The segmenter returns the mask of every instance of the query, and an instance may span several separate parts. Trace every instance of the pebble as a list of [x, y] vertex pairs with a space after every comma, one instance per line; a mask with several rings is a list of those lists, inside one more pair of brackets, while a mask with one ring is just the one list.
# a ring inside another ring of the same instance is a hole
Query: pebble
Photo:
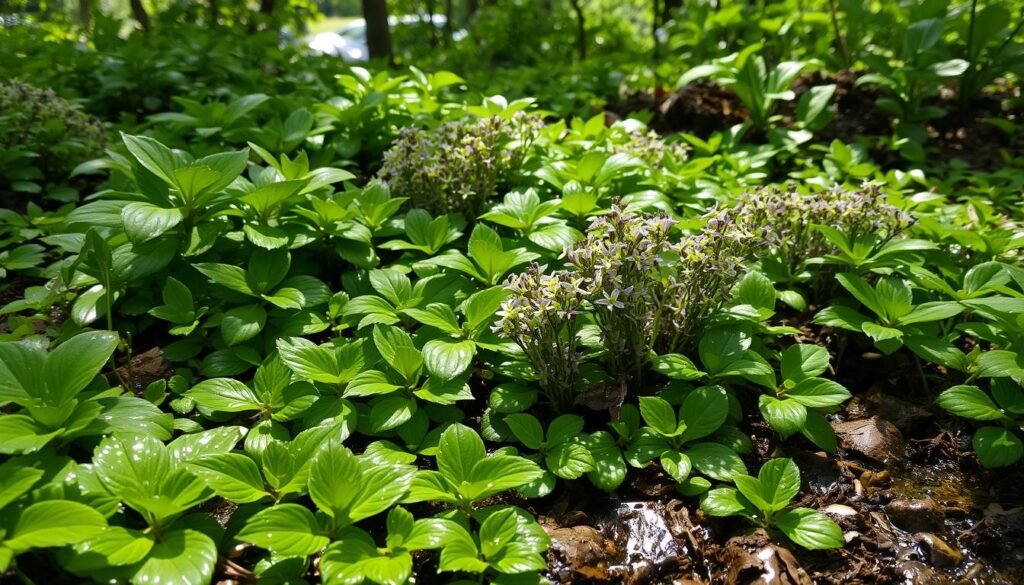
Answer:
[[923, 532], [919, 532], [914, 535], [915, 541], [922, 545], [929, 555], [931, 564], [937, 567], [954, 567], [959, 565], [963, 560], [963, 554], [958, 550], [952, 547], [941, 538], [933, 533]]

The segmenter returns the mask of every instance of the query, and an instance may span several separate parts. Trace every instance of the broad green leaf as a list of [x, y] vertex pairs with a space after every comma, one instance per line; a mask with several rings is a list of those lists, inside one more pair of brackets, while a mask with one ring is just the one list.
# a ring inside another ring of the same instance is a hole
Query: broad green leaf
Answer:
[[190, 462], [186, 466], [208, 487], [224, 498], [238, 504], [244, 504], [254, 502], [270, 496], [265, 489], [263, 479], [255, 462], [249, 457], [236, 453], [226, 453], [207, 456]]
[[724, 389], [720, 387], [703, 387], [688, 394], [684, 400], [680, 410], [681, 422], [686, 426], [682, 436], [683, 441], [690, 441], [708, 436], [716, 430], [724, 423], [729, 411], [729, 401]]
[[56, 547], [75, 543], [90, 538], [106, 527], [106, 522], [103, 516], [91, 507], [78, 502], [61, 500], [48, 500], [35, 503], [25, 508], [18, 516], [13, 528], [4, 542], [4, 546], [18, 553], [34, 548]]
[[738, 515], [753, 516], [758, 512], [736, 489], [723, 487], [711, 490], [701, 499], [700, 505], [702, 510], [711, 516], [724, 517]]
[[762, 465], [758, 475], [761, 495], [769, 506], [769, 510], [773, 512], [783, 510], [797, 494], [800, 488], [800, 473], [795, 463], [790, 459], [770, 459]]
[[230, 378], [212, 378], [201, 382], [192, 387], [186, 394], [202, 407], [213, 411], [226, 412], [242, 412], [260, 409], [263, 403], [251, 388], [236, 379]]
[[448, 480], [457, 485], [465, 481], [471, 481], [473, 477], [473, 467], [486, 456], [485, 448], [483, 442], [477, 433], [468, 427], [461, 424], [453, 424], [442, 433], [438, 446], [438, 452], [436, 458], [438, 469]]
[[981, 463], [987, 467], [993, 468], [1011, 465], [1019, 461], [1024, 453], [1024, 444], [1019, 437], [1010, 430], [1003, 427], [987, 426], [979, 429], [975, 434], [972, 440], [972, 445]]
[[827, 350], [821, 346], [806, 344], [795, 344], [786, 349], [782, 354], [780, 364], [782, 377], [786, 380], [798, 382], [806, 378], [811, 378], [821, 375], [829, 366], [829, 355]]
[[676, 414], [672, 406], [662, 398], [643, 396], [639, 398], [639, 406], [641, 414], [646, 424], [663, 436], [674, 436], [681, 433], [683, 430], [677, 430], [677, 425]]
[[249, 519], [239, 533], [237, 538], [256, 545], [280, 555], [291, 556], [309, 556], [324, 548], [331, 541], [321, 530], [313, 514], [304, 506], [297, 504], [281, 504], [260, 511]]
[[760, 395], [759, 400], [759, 409], [766, 420], [784, 439], [801, 430], [804, 425], [808, 414], [806, 407], [794, 399], [786, 399], [780, 400], [770, 395]]
[[966, 385], [959, 385], [947, 389], [939, 395], [937, 402], [940, 406], [956, 415], [976, 420], [998, 420], [1007, 417], [992, 400], [978, 386]]
[[775, 519], [776, 526], [791, 540], [802, 547], [813, 550], [819, 550], [841, 548], [845, 543], [842, 531], [838, 525], [822, 513], [806, 508], [797, 508], [779, 514]]
[[71, 400], [92, 381], [108, 361], [119, 341], [118, 335], [112, 332], [99, 331], [83, 333], [75, 336], [60, 345], [46, 357], [46, 377], [47, 397], [52, 405], [61, 405]]
[[199, 530], [187, 529], [173, 529], [160, 536], [133, 577], [133, 583], [154, 585], [172, 582], [187, 585], [202, 585], [210, 582], [218, 556], [216, 543], [208, 536]]
[[787, 397], [809, 408], [826, 408], [840, 405], [851, 397], [850, 393], [841, 385], [834, 381], [821, 378], [805, 378], [785, 393]]
[[533, 415], [522, 413], [517, 414], [510, 414], [503, 419], [520, 443], [532, 450], [540, 450], [544, 443], [544, 431], [539, 421]]
[[476, 350], [476, 346], [473, 341], [465, 340], [455, 342], [442, 339], [435, 339], [427, 342], [423, 347], [422, 355], [424, 363], [431, 374], [445, 380], [450, 380], [463, 373], [470, 367]]
[[745, 466], [737, 453], [728, 447], [717, 443], [708, 442], [691, 445], [687, 447], [686, 452], [694, 466], [700, 473], [721, 481], [730, 481], [734, 475], [747, 473]]

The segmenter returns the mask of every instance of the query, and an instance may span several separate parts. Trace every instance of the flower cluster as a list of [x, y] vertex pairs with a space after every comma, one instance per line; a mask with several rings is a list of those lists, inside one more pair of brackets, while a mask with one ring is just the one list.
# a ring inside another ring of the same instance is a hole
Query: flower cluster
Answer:
[[448, 122], [431, 132], [411, 127], [404, 128], [390, 149], [384, 155], [384, 161], [378, 175], [396, 195], [409, 198], [412, 206], [435, 213], [462, 212], [474, 219], [481, 211], [484, 204], [496, 195], [499, 186], [507, 180], [510, 173], [519, 168], [543, 124], [540, 117], [518, 113], [510, 119], [496, 117]]
[[676, 142], [668, 146], [656, 132], [652, 131], [643, 132], [637, 131], [629, 134], [627, 139], [623, 142], [613, 144], [608, 148], [611, 152], [625, 154], [637, 158], [654, 167], [661, 165], [666, 155], [671, 155], [678, 161], [685, 161], [688, 157], [688, 146], [682, 142]]
[[659, 268], [661, 254], [670, 250], [669, 235], [675, 222], [666, 216], [641, 215], [627, 211], [616, 202], [609, 213], [594, 219], [588, 229], [586, 238], [565, 252], [569, 270], [580, 277], [601, 331], [611, 373], [623, 381], [639, 379], [646, 364], [651, 346], [651, 326], [660, 281]]
[[868, 186], [852, 191], [837, 187], [833, 189], [808, 195], [800, 195], [793, 190], [783, 191], [776, 189], [756, 191], [743, 197], [736, 207], [735, 213], [738, 223], [767, 229], [770, 233], [766, 241], [766, 248], [776, 255], [793, 274], [805, 260], [834, 252], [833, 246], [814, 225], [833, 226], [852, 241], [864, 235], [877, 236], [879, 244], [897, 236], [914, 222], [909, 215], [888, 204], [877, 186]]
[[492, 330], [517, 343], [523, 350], [532, 364], [540, 385], [552, 403], [557, 407], [570, 405], [575, 397], [579, 366], [582, 360], [578, 347], [578, 321], [583, 309], [586, 292], [581, 288], [582, 280], [566, 271], [561, 271], [545, 274], [546, 267], [532, 263], [523, 274], [511, 275], [506, 284], [513, 293], [503, 304], [498, 314], [500, 318]]
[[102, 122], [84, 113], [49, 89], [41, 89], [13, 78], [0, 84], [0, 150], [18, 150], [27, 151], [34, 154], [33, 163], [45, 177], [65, 177], [79, 163], [101, 155], [105, 147], [106, 135]]
[[745, 274], [744, 261], [763, 245], [770, 233], [764, 228], [754, 228], [736, 219], [730, 208], [719, 208], [706, 215], [705, 225], [697, 234], [686, 236], [673, 247], [672, 262], [667, 264], [664, 279], [658, 292], [658, 307], [653, 326], [654, 348], [660, 353], [681, 353], [691, 348], [693, 342], [730, 298], [730, 290]]
[[574, 380], [579, 367], [576, 335], [577, 321], [583, 313], [593, 318], [599, 327], [608, 371], [624, 385], [641, 381], [653, 349], [659, 353], [685, 353], [731, 297], [731, 289], [745, 274], [745, 260], [755, 256], [773, 236], [770, 228], [739, 221], [732, 208], [719, 208], [705, 215], [701, 231], [684, 237], [677, 243], [670, 242], [675, 221], [665, 216], [632, 213], [615, 201], [610, 212], [593, 220], [584, 239], [565, 251], [566, 266], [549, 274], [536, 265], [506, 283], [514, 293], [504, 304], [495, 332], [515, 341], [526, 352], [545, 391], [562, 407], [571, 404], [576, 390]]

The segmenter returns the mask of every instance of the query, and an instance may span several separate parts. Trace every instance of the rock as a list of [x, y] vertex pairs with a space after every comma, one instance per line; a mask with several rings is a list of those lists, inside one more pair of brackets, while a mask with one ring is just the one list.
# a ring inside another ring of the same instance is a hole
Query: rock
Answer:
[[877, 388], [873, 388], [868, 391], [866, 398], [868, 407], [872, 413], [892, 422], [902, 431], [906, 432], [917, 424], [933, 417], [932, 413], [924, 408], [910, 402], [882, 392]]
[[924, 532], [919, 532], [914, 535], [914, 540], [918, 542], [925, 550], [928, 554], [932, 565], [938, 567], [954, 567], [959, 565], [963, 560], [963, 554], [958, 550], [950, 546], [938, 536], [932, 533]]
[[944, 585], [948, 585], [952, 582], [946, 575], [919, 561], [905, 560], [898, 563], [898, 568], [904, 579], [904, 583], [913, 584]]
[[774, 544], [763, 530], [759, 530], [750, 535], [731, 538], [725, 545], [724, 561], [728, 568], [724, 581], [728, 585], [814, 585], [808, 574], [799, 565], [790, 551]]
[[945, 515], [942, 509], [933, 500], [897, 499], [890, 502], [885, 508], [885, 512], [893, 523], [898, 527], [909, 532], [943, 532]]
[[851, 517], [855, 516], [859, 513], [852, 507], [840, 504], [831, 504], [821, 509], [823, 513], [836, 517]]
[[876, 416], [867, 419], [834, 423], [832, 425], [836, 433], [839, 444], [843, 449], [860, 455], [877, 464], [885, 465], [896, 462], [904, 456], [905, 450], [903, 438], [898, 428], [890, 422]]
[[607, 572], [606, 566], [610, 556], [614, 551], [614, 545], [606, 540], [598, 530], [590, 526], [573, 526], [554, 528], [544, 527], [551, 539], [550, 554], [558, 561], [552, 564], [560, 576], [567, 578], [574, 574], [592, 579], [601, 579]]

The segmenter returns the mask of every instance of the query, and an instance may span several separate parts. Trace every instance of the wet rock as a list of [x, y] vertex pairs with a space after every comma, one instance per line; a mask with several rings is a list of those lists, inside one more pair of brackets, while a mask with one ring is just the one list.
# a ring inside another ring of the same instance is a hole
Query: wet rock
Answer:
[[905, 560], [898, 563], [898, 569], [904, 578], [904, 583], [911, 584], [948, 585], [953, 582], [943, 573], [934, 569], [923, 562], [911, 560]]
[[881, 418], [892, 422], [896, 427], [905, 432], [922, 422], [932, 418], [932, 413], [924, 408], [910, 402], [882, 392], [878, 388], [873, 388], [868, 391], [866, 398], [868, 409]]
[[931, 500], [895, 499], [885, 506], [885, 512], [896, 526], [909, 532], [941, 532], [944, 528], [945, 515], [943, 509]]
[[606, 565], [615, 552], [614, 544], [606, 540], [598, 530], [590, 526], [577, 526], [552, 528], [544, 526], [551, 539], [550, 555], [554, 556], [555, 562], [551, 563], [556, 572], [564, 579], [569, 578], [574, 575], [592, 579], [603, 579], [607, 574]]
[[928, 554], [932, 565], [938, 567], [954, 567], [959, 565], [963, 560], [963, 553], [948, 544], [938, 536], [932, 533], [924, 532], [914, 533], [914, 538], [925, 550]]
[[801, 451], [793, 454], [793, 459], [801, 471], [801, 477], [803, 486], [815, 494], [824, 495], [835, 489], [840, 484], [840, 475], [828, 458], [827, 454], [808, 451]]
[[821, 509], [823, 513], [840, 518], [857, 516], [858, 512], [852, 507], [840, 504], [831, 504]]
[[839, 444], [844, 449], [862, 456], [874, 463], [884, 465], [897, 462], [904, 457], [905, 447], [902, 435], [897, 427], [890, 422], [876, 416], [868, 419], [833, 423]]
[[799, 565], [790, 551], [774, 544], [762, 529], [750, 535], [731, 538], [725, 545], [724, 560], [728, 569], [724, 581], [729, 585], [813, 585], [810, 577]]

